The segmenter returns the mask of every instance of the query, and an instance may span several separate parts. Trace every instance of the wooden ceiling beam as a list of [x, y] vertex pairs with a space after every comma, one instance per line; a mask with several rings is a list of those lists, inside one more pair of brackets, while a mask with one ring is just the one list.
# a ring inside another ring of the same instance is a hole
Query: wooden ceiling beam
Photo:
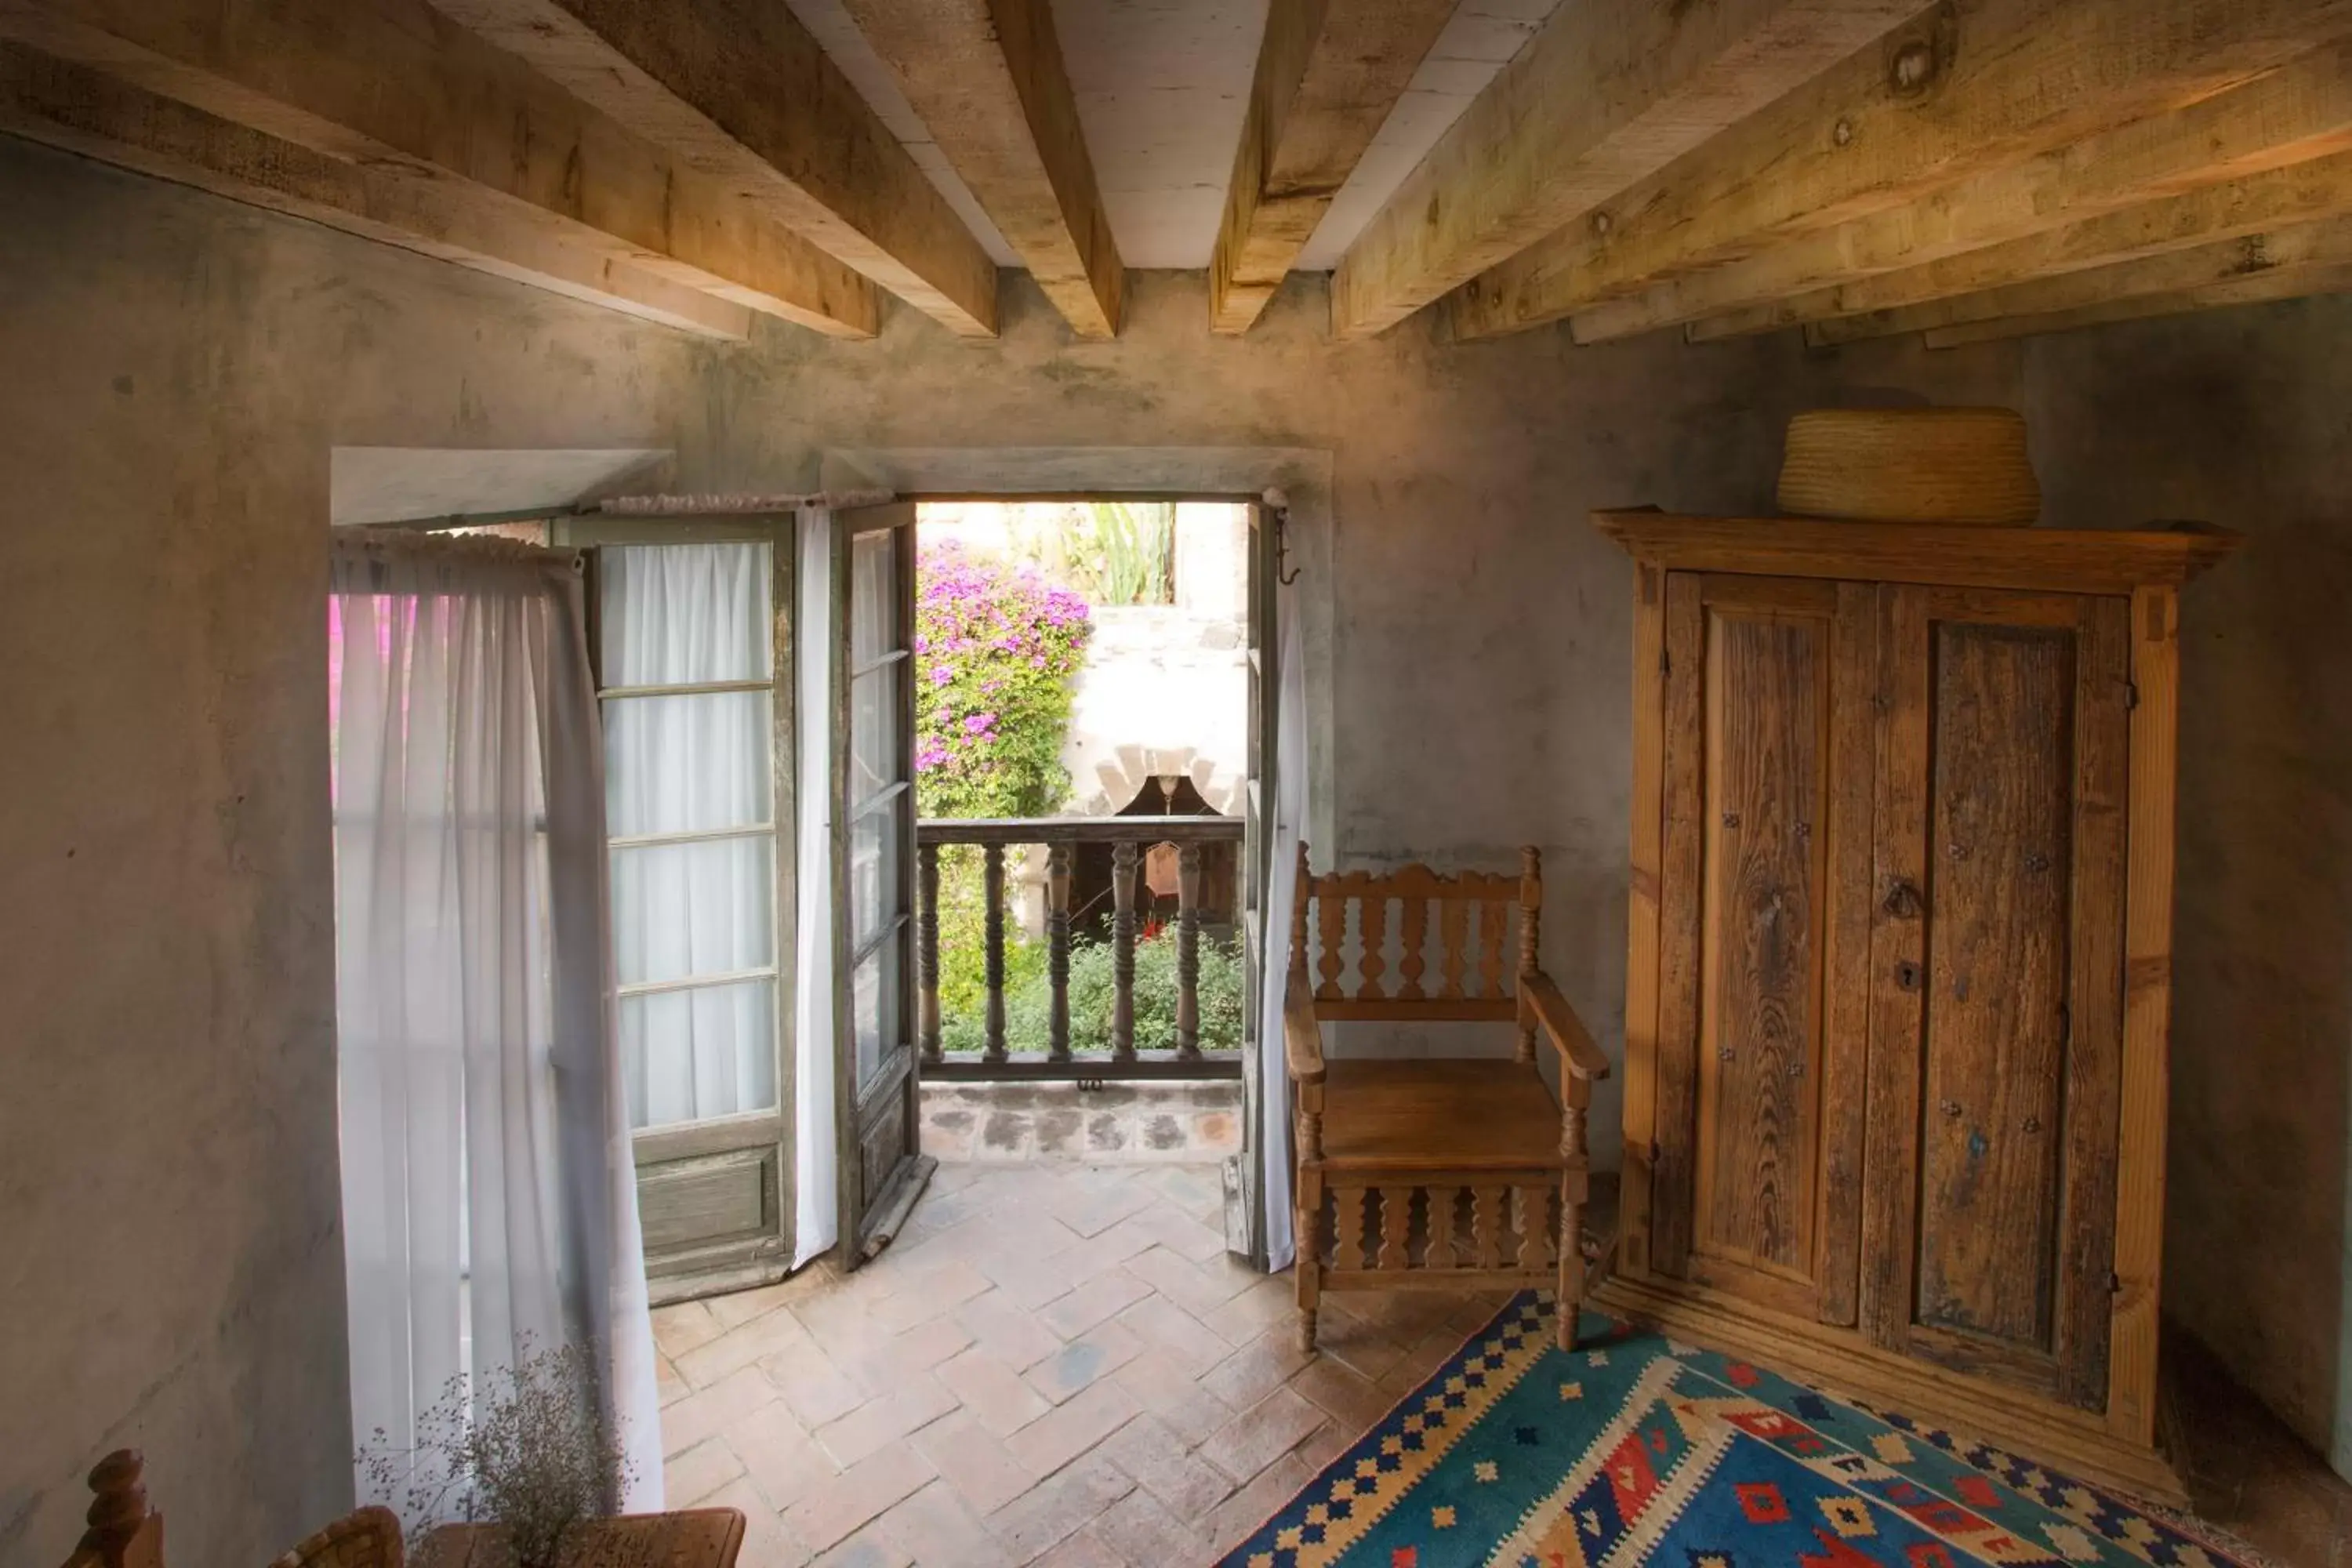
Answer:
[[1645, 178], [1848, 56], [1920, 9], [1919, 0], [1715, 0], [1704, 5], [1663, 4], [1660, 0], [1577, 0], [1559, 6], [1540, 32], [1503, 68], [1386, 202], [1342, 259], [1332, 283], [1333, 334], [1350, 338], [1383, 330]]
[[1458, 0], [1272, 0], [1210, 272], [1212, 331], [1240, 334], [1253, 325], [1289, 272], [1457, 7]]
[[1076, 333], [1090, 339], [1116, 336], [1123, 310], [1125, 277], [1078, 120], [1048, 0], [845, 0], [848, 11], [894, 76], [945, 157]]
[[453, 18], [686, 163], [750, 196], [817, 247], [962, 336], [991, 337], [997, 331], [996, 265], [903, 146], [782, 0], [436, 0]]
[[2352, 216], [2341, 216], [2282, 226], [2224, 241], [2075, 271], [1913, 306], [1823, 321], [1807, 327], [1808, 342], [1824, 346], [1997, 320], [2070, 312], [2127, 298], [2191, 291], [2279, 270], [2352, 265]]
[[2352, 0], [1951, 0], [1600, 208], [1589, 221], [1566, 228], [1478, 278], [1451, 302], [1456, 335], [1473, 339], [1546, 324], [1710, 265], [1730, 264], [1871, 214], [1910, 207], [1927, 194], [2144, 117], [2187, 107], [2253, 80], [2352, 30]]
[[2346, 152], [2139, 205], [1915, 268], [1892, 271], [1691, 324], [1686, 336], [1693, 342], [1711, 341], [1879, 310], [1895, 310], [2031, 280], [2248, 236], [2276, 226], [2352, 212], [2352, 152]]
[[144, 174], [714, 339], [740, 342], [750, 336], [750, 308], [638, 268], [594, 244], [541, 224], [488, 211], [445, 181], [414, 175], [394, 166], [354, 164], [268, 135], [18, 45], [0, 42], [0, 131]]
[[2067, 310], [2009, 317], [1932, 330], [1922, 334], [1925, 347], [1940, 351], [1977, 343], [2067, 331], [2095, 326], [2276, 300], [2352, 293], [2352, 265], [2286, 268], [2179, 291], [2122, 298]]
[[635, 137], [417, 0], [278, 0], [229, 7], [210, 0], [0, 0], [0, 35], [268, 136], [337, 158], [439, 183], [449, 213], [463, 210], [478, 238], [521, 224], [725, 300], [841, 336], [872, 336], [877, 305], [866, 281], [721, 187]]
[[[1738, 311], [1783, 314], [1780, 325], [1990, 287], [2032, 275], [2038, 247], [2076, 228], [2075, 247], [2103, 245], [2096, 219], [2137, 209], [2153, 220], [2152, 198], [2213, 190], [2243, 175], [2265, 174], [2352, 148], [2352, 42], [2325, 46], [2242, 87], [2182, 109], [2147, 116], [1937, 190], [1910, 205], [1785, 241], [1734, 261], [1672, 279], [1580, 311], [1570, 320], [1577, 342], [1596, 342]], [[2292, 211], [2292, 189], [2275, 184], [2249, 197], [2256, 206], [2274, 198], [2290, 203], [2266, 216], [2252, 216], [2238, 232], [2326, 210]], [[2171, 209], [2189, 244], [2198, 237], [2200, 210], [2220, 220], [2217, 210], [2189, 204]], [[1985, 277], [1959, 287], [1937, 287], [1931, 276]], [[2052, 271], [2066, 246], [2048, 251]], [[1831, 294], [1865, 302], [1835, 306]], [[1908, 288], [1933, 291], [1902, 299]]]

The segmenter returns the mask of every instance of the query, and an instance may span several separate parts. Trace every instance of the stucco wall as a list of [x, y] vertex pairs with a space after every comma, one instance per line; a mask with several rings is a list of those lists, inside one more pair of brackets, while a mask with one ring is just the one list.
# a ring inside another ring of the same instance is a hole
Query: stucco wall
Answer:
[[[1506, 862], [1528, 841], [1548, 852], [1547, 963], [1613, 1052], [1622, 1039], [1630, 569], [1582, 521], [1601, 504], [1740, 510], [1765, 504], [1787, 413], [1842, 398], [2018, 402], [2032, 416], [2053, 521], [2204, 514], [2252, 531], [2252, 547], [2189, 600], [2173, 1254], [2176, 1304], [2270, 1397], [2323, 1438], [2336, 1405], [2352, 950], [2352, 710], [2339, 607], [2347, 583], [2345, 307], [2286, 308], [1946, 357], [1899, 348], [1813, 357], [1790, 337], [1694, 349], [1667, 338], [1580, 351], [1552, 332], [1454, 348], [1421, 321], [1367, 344], [1325, 343], [1319, 284], [1294, 284], [1246, 340], [1212, 338], [1198, 276], [1139, 274], [1123, 337], [1077, 344], [1024, 282], [1009, 281], [1003, 340], [968, 344], [901, 310], [874, 344], [840, 345], [777, 327], [745, 350], [719, 350], [522, 289], [0, 140], [0, 444], [13, 500], [0, 531], [0, 1560], [53, 1556], [78, 1530], [79, 1470], [117, 1442], [143, 1443], [187, 1562], [259, 1561], [340, 1505], [349, 1489], [335, 1202], [331, 927], [320, 601], [333, 446], [670, 447], [679, 489], [811, 485], [829, 448], [1209, 446], [1323, 449], [1332, 480], [1301, 553], [1330, 707], [1318, 724], [1329, 829], [1318, 860]], [[1594, 1118], [1604, 1161], [1615, 1159], [1613, 1094]]]

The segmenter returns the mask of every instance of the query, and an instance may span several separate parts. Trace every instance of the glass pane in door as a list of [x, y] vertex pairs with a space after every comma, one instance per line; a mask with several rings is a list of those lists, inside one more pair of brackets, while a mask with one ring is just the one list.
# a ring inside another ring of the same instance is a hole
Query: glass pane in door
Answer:
[[765, 542], [609, 547], [602, 552], [600, 614], [614, 947], [625, 1073], [633, 1128], [670, 1126], [778, 1108], [779, 1039], [771, 549]]
[[849, 747], [849, 910], [854, 963], [851, 984], [852, 1030], [859, 1089], [870, 1082], [902, 1039], [900, 952], [908, 913], [901, 844], [913, 804], [908, 781], [911, 750], [906, 684], [911, 670], [901, 598], [899, 532], [884, 529], [853, 537], [848, 620], [850, 658]]

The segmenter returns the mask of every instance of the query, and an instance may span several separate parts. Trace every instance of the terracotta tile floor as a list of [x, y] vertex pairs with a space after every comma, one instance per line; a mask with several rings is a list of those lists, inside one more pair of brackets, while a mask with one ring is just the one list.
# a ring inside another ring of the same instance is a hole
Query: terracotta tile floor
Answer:
[[980, 1568], [1028, 1563], [1180, 1568], [1208, 1563], [1251, 1530], [1485, 1321], [1501, 1298], [1404, 1296], [1326, 1301], [1322, 1357], [1307, 1363], [1294, 1351], [1289, 1279], [1258, 1276], [1224, 1254], [1217, 1165], [1040, 1163], [943, 1163], [899, 1240], [872, 1265], [844, 1280], [819, 1266], [778, 1287], [657, 1310], [669, 1502], [738, 1505], [751, 1518], [743, 1568], [786, 1568], [810, 1562], [870, 1568]]
[[[1059, 1568], [1197, 1568], [1244, 1536], [1481, 1325], [1500, 1299], [1428, 1295], [1326, 1298], [1321, 1358], [1304, 1362], [1292, 1347], [1289, 1279], [1258, 1277], [1223, 1254], [1219, 1171], [1215, 1164], [1088, 1164], [945, 1163], [897, 1245], [847, 1280], [821, 1265], [778, 1287], [658, 1310], [670, 1505], [732, 1504], [751, 1518], [742, 1567], [984, 1568], [1035, 1563]], [[2352, 1492], [2193, 1350], [2176, 1352], [2190, 1449], [2185, 1464], [2201, 1511], [2289, 1564], [2352, 1565]]]

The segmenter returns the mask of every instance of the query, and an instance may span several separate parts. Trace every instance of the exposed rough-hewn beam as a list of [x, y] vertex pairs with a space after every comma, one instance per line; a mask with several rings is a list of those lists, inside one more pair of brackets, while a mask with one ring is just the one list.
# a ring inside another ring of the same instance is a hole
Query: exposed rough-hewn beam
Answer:
[[1083, 136], [1047, 0], [846, 0], [847, 10], [894, 75], [938, 146], [1052, 302], [1080, 337], [1108, 338], [1117, 333], [1123, 308], [1124, 275]]
[[2252, 235], [2273, 227], [2352, 212], [2352, 153], [2343, 153], [2129, 207], [2020, 239], [1966, 252], [1928, 265], [1878, 274], [1843, 285], [1691, 324], [1687, 336], [1695, 342], [1881, 310], [1896, 310], [2031, 280]]
[[213, 0], [0, 0], [0, 34], [299, 147], [443, 183], [453, 212], [465, 207], [479, 224], [531, 223], [680, 284], [843, 336], [871, 336], [877, 307], [868, 283], [719, 184], [682, 166], [417, 0], [261, 0], [228, 6]]
[[1549, 322], [1698, 268], [1751, 258], [1799, 237], [1910, 204], [1927, 193], [2123, 123], [2226, 92], [2352, 30], [2352, 0], [1947, 0], [1946, 4], [1599, 209], [1588, 222], [1563, 230], [1480, 278], [1454, 300], [1456, 331], [1475, 337]]
[[1349, 337], [1384, 329], [1670, 163], [1844, 58], [1920, 8], [1918, 0], [1711, 0], [1703, 4], [1664, 4], [1658, 0], [1576, 0], [1559, 6], [1544, 27], [1494, 79], [1386, 203], [1345, 256], [1331, 285], [1334, 333]]
[[742, 342], [751, 331], [749, 308], [642, 270], [579, 237], [467, 201], [448, 184], [383, 165], [362, 166], [263, 134], [79, 66], [13, 44], [0, 43], [0, 131], [131, 169], [712, 338]]
[[2287, 268], [2176, 292], [2126, 297], [2074, 310], [2005, 318], [1933, 330], [1923, 334], [1924, 344], [1930, 349], [1953, 349], [1975, 343], [2071, 331], [2088, 327], [2247, 304], [2352, 292], [2352, 266]]
[[1457, 6], [1458, 0], [1272, 0], [1210, 274], [1213, 331], [1228, 333], [1246, 332], [1279, 287]]
[[782, 0], [437, 0], [440, 8], [687, 163], [750, 194], [820, 247], [963, 336], [992, 336], [996, 329], [996, 266], [930, 181]]
[[[1932, 192], [1913, 204], [1780, 243], [1738, 259], [1661, 282], [1580, 311], [1570, 320], [1577, 342], [1596, 342], [1737, 310], [1786, 309], [1790, 322], [2000, 285], [2043, 269], [2036, 247], [2076, 228], [2074, 254], [2103, 242], [2095, 218], [2138, 209], [2151, 220], [2150, 198], [2199, 191], [2259, 171], [2266, 173], [2352, 148], [2352, 45], [2326, 46], [2244, 86], [2184, 109], [2148, 116]], [[2273, 183], [2251, 201], [2285, 201], [2272, 216], [2248, 217], [2239, 233], [2328, 209], [2293, 210], [2294, 192]], [[2220, 221], [2217, 209], [2188, 204], [2161, 216], [2196, 242], [2200, 210]], [[1800, 314], [1832, 290], [1867, 302]], [[1937, 288], [1928, 282], [1931, 272], [1964, 279], [1978, 268], [1986, 280]], [[2047, 251], [2049, 270], [2061, 270], [2065, 245]], [[1904, 299], [1906, 290], [1922, 285], [1934, 291]]]
[[2047, 315], [2095, 307], [2123, 298], [2189, 291], [2284, 269], [2300, 269], [2352, 264], [2352, 216], [2336, 216], [2271, 229], [2236, 238], [1916, 305], [1820, 321], [1806, 329], [1809, 342], [1827, 345], [1915, 331], [1925, 331], [2005, 318]]

